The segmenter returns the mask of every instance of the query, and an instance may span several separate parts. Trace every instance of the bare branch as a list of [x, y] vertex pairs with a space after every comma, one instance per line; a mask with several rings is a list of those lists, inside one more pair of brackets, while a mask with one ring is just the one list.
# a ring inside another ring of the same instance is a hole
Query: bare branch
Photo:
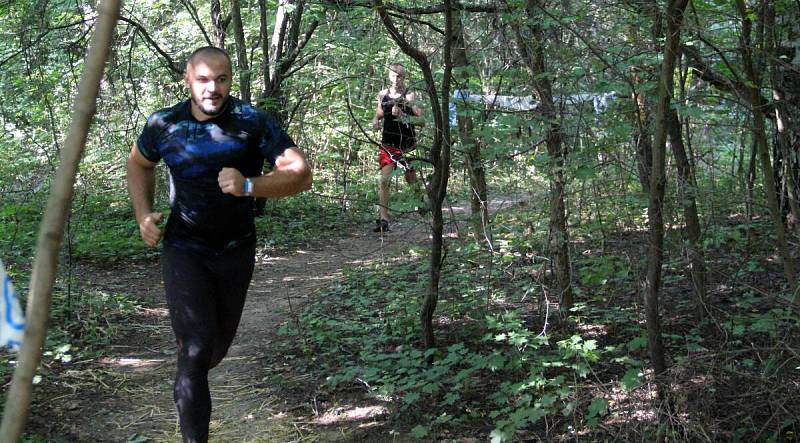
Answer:
[[[386, 10], [408, 15], [427, 15], [444, 13], [446, 9], [444, 4], [433, 5], [424, 7], [409, 8], [391, 4], [393, 5], [382, 5]], [[498, 5], [465, 5], [457, 2], [452, 5], [452, 10], [476, 13], [495, 13], [506, 12], [509, 10], [507, 7]], [[319, 3], [325, 6], [334, 6], [343, 9], [355, 7], [373, 8], [373, 3], [368, 0], [321, 0]]]
[[29, 44], [12, 53], [0, 61], [0, 67], [1, 67], [20, 54], [39, 43], [42, 40], [52, 31], [73, 27], [86, 24], [95, 20], [95, 18], [91, 18], [78, 21], [63, 25], [48, 28], [44, 30]]
[[181, 0], [181, 2], [186, 8], [189, 12], [195, 22], [203, 35], [208, 45], [213, 45], [201, 21], [200, 20], [196, 9], [189, 0]]
[[288, 77], [287, 73], [294, 63], [299, 54], [300, 54], [310, 40], [312, 36], [319, 24], [318, 20], [314, 20], [310, 25], [303, 37], [298, 41], [296, 45], [290, 52], [280, 59], [279, 71], [281, 78]]
[[164, 52], [152, 38], [144, 27], [134, 20], [126, 17], [120, 16], [118, 20], [127, 23], [137, 28], [149, 45], [161, 55], [173, 75], [179, 77], [183, 75], [183, 70], [169, 55]]
[[431, 23], [430, 22], [418, 19], [408, 14], [404, 14], [390, 13], [390, 16], [409, 21], [409, 22], [414, 23], [420, 24], [426, 26], [432, 30], [444, 36], [445, 31]]
[[701, 79], [711, 84], [719, 90], [734, 94], [737, 94], [742, 86], [739, 82], [735, 82], [712, 69], [706, 62], [703, 57], [696, 48], [689, 46], [683, 45], [681, 49], [683, 53], [687, 56], [687, 60], [690, 68], [699, 75]]

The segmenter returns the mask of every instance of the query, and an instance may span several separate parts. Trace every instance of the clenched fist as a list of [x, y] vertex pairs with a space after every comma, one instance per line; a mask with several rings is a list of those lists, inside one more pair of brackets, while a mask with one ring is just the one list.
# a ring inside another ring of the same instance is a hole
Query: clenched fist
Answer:
[[162, 213], [146, 213], [139, 222], [140, 235], [143, 240], [148, 246], [153, 247], [159, 242], [162, 236], [162, 231], [157, 225], [162, 217]]
[[244, 196], [244, 184], [245, 178], [236, 168], [223, 168], [218, 175], [218, 183], [222, 192], [236, 196]]

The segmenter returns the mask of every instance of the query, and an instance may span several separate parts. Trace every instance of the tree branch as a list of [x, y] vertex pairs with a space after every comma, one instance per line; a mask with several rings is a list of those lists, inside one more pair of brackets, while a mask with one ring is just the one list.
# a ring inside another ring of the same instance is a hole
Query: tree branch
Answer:
[[86, 24], [94, 21], [95, 17], [90, 19], [85, 19], [64, 25], [49, 27], [41, 32], [36, 38], [27, 45], [12, 53], [0, 61], [0, 67], [1, 67], [20, 54], [37, 44], [52, 31]]
[[445, 31], [431, 23], [414, 17], [409, 14], [390, 13], [389, 15], [398, 18], [409, 21], [409, 22], [414, 23], [420, 24], [426, 26], [432, 30], [444, 36]]
[[310, 40], [312, 36], [319, 24], [318, 20], [314, 20], [310, 25], [309, 28], [303, 36], [296, 44], [291, 51], [280, 59], [279, 67], [278, 71], [281, 78], [288, 77], [287, 73], [294, 63], [299, 54], [300, 54]]
[[164, 52], [152, 38], [143, 26], [134, 20], [126, 17], [120, 16], [118, 20], [127, 23], [137, 28], [150, 46], [159, 53], [166, 63], [174, 77], [179, 77], [183, 75], [183, 69], [177, 64], [174, 61], [169, 55]]
[[[423, 7], [418, 7], [412, 8], [393, 5], [382, 5], [387, 11], [391, 11], [407, 15], [427, 15], [444, 13], [446, 9], [444, 4], [434, 5]], [[460, 2], [456, 2], [452, 7], [452, 11], [459, 11], [477, 13], [497, 13], [509, 11], [509, 8], [498, 5], [465, 5]], [[320, 4], [324, 6], [333, 6], [343, 9], [355, 7], [373, 8], [373, 3], [368, 0], [321, 0]]]
[[719, 90], [733, 94], [738, 94], [738, 92], [743, 85], [739, 82], [735, 82], [712, 69], [706, 62], [703, 57], [696, 48], [690, 46], [682, 45], [681, 50], [687, 57], [688, 64], [691, 69], [700, 76], [701, 79], [711, 84]]
[[181, 2], [186, 8], [189, 12], [195, 22], [200, 30], [209, 46], [213, 45], [212, 44], [211, 40], [208, 35], [198, 16], [196, 8], [192, 4], [189, 0], [181, 0]]

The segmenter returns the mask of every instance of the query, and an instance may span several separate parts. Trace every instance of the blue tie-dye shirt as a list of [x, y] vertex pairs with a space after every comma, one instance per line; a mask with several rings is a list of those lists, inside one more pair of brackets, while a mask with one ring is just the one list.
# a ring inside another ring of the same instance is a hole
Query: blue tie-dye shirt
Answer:
[[167, 223], [164, 242], [178, 248], [214, 253], [255, 241], [253, 198], [236, 196], [222, 193], [217, 180], [222, 167], [233, 167], [247, 177], [261, 176], [265, 160], [274, 166], [275, 160], [288, 148], [295, 146], [294, 142], [267, 113], [230, 96], [224, 112], [214, 118], [200, 122], [192, 116], [190, 99], [151, 115], [137, 141], [139, 152], [152, 163], [163, 159], [169, 170], [171, 214]]

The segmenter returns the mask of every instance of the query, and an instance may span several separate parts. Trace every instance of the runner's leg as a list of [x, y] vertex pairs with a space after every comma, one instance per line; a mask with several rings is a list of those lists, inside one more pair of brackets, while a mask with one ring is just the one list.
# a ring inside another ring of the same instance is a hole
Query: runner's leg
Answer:
[[417, 179], [416, 175], [416, 171], [414, 168], [408, 167], [404, 170], [404, 176], [405, 180], [409, 185], [413, 185], [416, 183]]
[[254, 268], [255, 244], [240, 247], [226, 254], [225, 259], [216, 261], [210, 265], [216, 278], [217, 292], [217, 310], [218, 332], [216, 339], [210, 367], [215, 367], [225, 356], [235, 336], [241, 317], [246, 297], [247, 291], [251, 281]]
[[389, 214], [390, 190], [391, 178], [395, 167], [394, 163], [383, 166], [381, 169], [379, 177], [379, 218], [385, 220], [389, 221]]
[[214, 342], [217, 335], [216, 306], [214, 300], [215, 282], [203, 263], [203, 257], [165, 245], [162, 254], [162, 267], [167, 300], [172, 326], [178, 346], [178, 359], [173, 393], [184, 443], [203, 443], [208, 441], [208, 432], [211, 410], [211, 401], [208, 383], [208, 373], [213, 353]]

